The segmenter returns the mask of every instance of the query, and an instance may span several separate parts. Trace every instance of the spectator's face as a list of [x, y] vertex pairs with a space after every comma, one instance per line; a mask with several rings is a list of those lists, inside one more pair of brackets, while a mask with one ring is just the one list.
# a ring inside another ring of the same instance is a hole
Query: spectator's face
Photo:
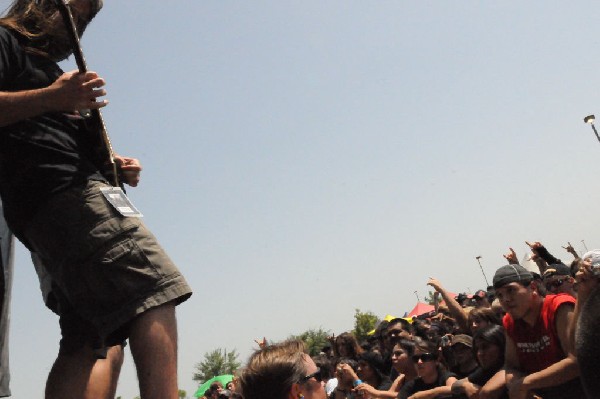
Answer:
[[[319, 381], [316, 377], [312, 377], [307, 380], [301, 383], [302, 393], [305, 399], [325, 399], [327, 398], [323, 381]], [[310, 357], [306, 355], [304, 359], [306, 367], [306, 374], [307, 376], [317, 372], [318, 368], [314, 362]]]
[[358, 364], [357, 370], [357, 374], [361, 380], [369, 380], [373, 378], [375, 374], [374, 370], [372, 368], [368, 363], [363, 361], [359, 361]]
[[477, 359], [482, 368], [486, 370], [497, 366], [501, 359], [502, 351], [505, 349], [498, 346], [483, 340], [477, 340], [475, 343]]
[[429, 379], [433, 375], [437, 373], [437, 365], [436, 356], [430, 353], [426, 353], [417, 348], [413, 356], [413, 360], [417, 373], [420, 377]]
[[414, 367], [414, 365], [406, 352], [403, 348], [396, 344], [393, 349], [391, 357], [391, 361], [393, 366], [395, 370], [401, 373], [405, 374], [405, 370], [407, 370], [411, 367]]
[[409, 332], [403, 329], [402, 323], [397, 323], [388, 328], [386, 332], [386, 338], [385, 342], [388, 349], [391, 350], [394, 346], [400, 339], [404, 338], [408, 339], [410, 336]]
[[548, 293], [554, 294], [563, 293], [569, 293], [572, 289], [573, 283], [573, 279], [569, 276], [552, 276], [544, 279], [544, 284]]
[[474, 335], [476, 331], [489, 325], [490, 323], [486, 320], [482, 319], [478, 317], [474, 317], [470, 319], [470, 325], [471, 335]]
[[462, 344], [456, 344], [452, 346], [452, 351], [456, 360], [459, 365], [464, 365], [469, 363], [474, 357], [473, 353], [470, 347]]
[[516, 282], [513, 282], [497, 289], [496, 292], [497, 297], [501, 305], [505, 312], [510, 314], [515, 320], [524, 318], [529, 313], [533, 303], [533, 291], [532, 284], [530, 284], [526, 287]]
[[344, 342], [340, 341], [339, 340], [336, 344], [337, 351], [340, 357], [348, 357], [351, 355], [349, 350], [348, 350], [347, 346]]

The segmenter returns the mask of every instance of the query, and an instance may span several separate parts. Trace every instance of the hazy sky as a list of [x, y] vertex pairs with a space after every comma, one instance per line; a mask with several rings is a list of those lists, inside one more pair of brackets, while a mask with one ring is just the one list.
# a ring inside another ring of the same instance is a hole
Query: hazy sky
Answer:
[[[451, 292], [473, 291], [486, 285], [474, 256], [480, 255], [489, 281], [510, 245], [523, 258], [527, 240], [541, 240], [559, 259], [572, 260], [560, 246], [569, 241], [580, 251], [600, 246], [596, 234], [600, 145], [582, 117], [600, 111], [600, 8], [597, 2], [527, 1], [209, 1], [107, 0], [104, 9], [86, 32], [83, 43], [89, 66], [106, 78], [110, 105], [103, 111], [114, 146], [119, 153], [139, 157], [144, 165], [142, 184], [129, 194], [149, 225], [195, 289], [193, 297], [178, 308], [180, 346], [179, 383], [190, 395], [194, 392], [193, 369], [206, 352], [219, 347], [238, 350], [245, 361], [260, 336], [276, 340], [320, 326], [338, 334], [352, 328], [354, 309], [401, 316], [426, 294], [428, 276], [438, 277]], [[58, 320], [44, 308], [28, 255], [19, 244], [16, 256], [11, 338], [12, 388], [14, 398], [40, 398], [59, 343]], [[129, 399], [139, 394], [129, 352], [117, 394]]]

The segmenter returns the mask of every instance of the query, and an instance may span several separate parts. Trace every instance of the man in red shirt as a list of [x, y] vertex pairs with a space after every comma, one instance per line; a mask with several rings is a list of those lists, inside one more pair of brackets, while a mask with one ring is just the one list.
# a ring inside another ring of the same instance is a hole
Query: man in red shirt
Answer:
[[503, 322], [506, 332], [506, 377], [511, 399], [527, 399], [531, 393], [536, 393], [545, 399], [562, 398], [585, 398], [579, 379], [579, 371], [572, 343], [569, 337], [569, 327], [575, 304], [575, 298], [565, 294], [541, 296], [531, 273], [518, 264], [509, 264], [498, 269], [493, 280], [496, 295], [506, 313]]

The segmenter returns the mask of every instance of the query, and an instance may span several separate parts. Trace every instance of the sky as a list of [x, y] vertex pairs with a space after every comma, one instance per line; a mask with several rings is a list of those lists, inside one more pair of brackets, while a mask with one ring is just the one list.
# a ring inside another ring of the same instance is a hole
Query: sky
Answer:
[[[179, 308], [179, 384], [191, 396], [198, 385], [192, 380], [195, 365], [213, 348], [236, 349], [244, 362], [263, 336], [276, 341], [315, 327], [337, 334], [353, 329], [354, 309], [401, 316], [428, 293], [427, 279], [434, 276], [451, 292], [472, 292], [487, 285], [511, 246], [522, 259], [528, 250], [525, 241], [541, 241], [556, 256], [567, 262], [573, 258], [560, 247], [570, 242], [578, 252], [600, 247], [596, 225], [600, 144], [582, 118], [600, 111], [600, 8], [596, 2], [522, 1], [208, 1], [108, 0], [81, 40], [88, 64], [106, 80], [109, 105], [102, 111], [116, 152], [139, 158], [144, 166], [142, 183], [128, 194], [196, 293]], [[36, 277], [26, 250], [19, 243], [16, 250], [11, 335], [11, 385], [14, 399], [43, 397], [45, 380], [59, 347], [58, 319], [43, 307]], [[132, 399], [139, 393], [131, 357], [128, 352], [116, 395]], [[62, 65], [65, 70], [75, 69], [72, 59]], [[483, 276], [475, 257], [482, 256]], [[2, 10], [10, 1], [0, 0]]]

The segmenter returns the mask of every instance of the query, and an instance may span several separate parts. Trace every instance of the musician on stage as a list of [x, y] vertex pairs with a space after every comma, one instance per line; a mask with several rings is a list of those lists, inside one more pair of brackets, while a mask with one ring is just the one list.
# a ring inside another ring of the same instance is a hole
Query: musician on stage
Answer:
[[[71, 43], [55, 0], [15, 0], [0, 21], [0, 193], [7, 223], [14, 233], [42, 262], [53, 283], [47, 305], [60, 315], [61, 339], [59, 353], [47, 381], [45, 398], [111, 398], [114, 380], [107, 372], [98, 379], [91, 374], [95, 366], [128, 339], [137, 369], [142, 399], [174, 399], [178, 397], [177, 378], [177, 337], [175, 306], [191, 296], [190, 287], [152, 235], [137, 217], [126, 217], [110, 204], [102, 189], [110, 187], [100, 154], [107, 152], [98, 149], [99, 133], [77, 110], [95, 110], [106, 106], [104, 80], [94, 72], [63, 72], [57, 64], [72, 53]], [[80, 35], [102, 6], [102, 0], [71, 0], [69, 4], [77, 30]], [[135, 158], [114, 157], [123, 172], [122, 181], [132, 186], [137, 185], [141, 166]]]

